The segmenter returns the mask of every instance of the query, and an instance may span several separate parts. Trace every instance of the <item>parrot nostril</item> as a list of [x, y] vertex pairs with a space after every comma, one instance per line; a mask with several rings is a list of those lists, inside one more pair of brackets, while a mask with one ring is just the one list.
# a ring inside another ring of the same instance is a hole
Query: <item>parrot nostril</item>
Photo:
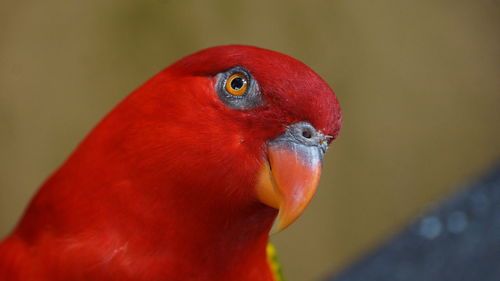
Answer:
[[313, 135], [311, 131], [305, 128], [304, 128], [302, 132], [302, 136], [305, 138], [309, 139], [312, 138]]
[[312, 125], [306, 122], [299, 122], [288, 126], [287, 130], [285, 134], [287, 136], [291, 139], [300, 144], [304, 144], [310, 146], [315, 146], [322, 145], [320, 142], [325, 136], [320, 132], [315, 129]]
[[299, 130], [298, 133], [304, 138], [309, 140], [314, 138], [316, 135], [316, 130], [311, 125], [307, 124], [301, 124], [303, 125], [299, 126]]

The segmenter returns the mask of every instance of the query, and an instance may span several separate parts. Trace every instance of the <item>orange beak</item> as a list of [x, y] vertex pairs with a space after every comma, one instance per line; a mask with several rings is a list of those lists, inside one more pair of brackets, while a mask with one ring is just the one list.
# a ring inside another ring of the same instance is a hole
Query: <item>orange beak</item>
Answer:
[[278, 232], [284, 229], [299, 217], [311, 200], [316, 190], [320, 177], [322, 165], [323, 151], [319, 146], [313, 145], [308, 145], [291, 141], [283, 140], [269, 142], [268, 149], [268, 161], [266, 161], [260, 174], [257, 186], [257, 197], [263, 203], [280, 211], [273, 227], [272, 233]]

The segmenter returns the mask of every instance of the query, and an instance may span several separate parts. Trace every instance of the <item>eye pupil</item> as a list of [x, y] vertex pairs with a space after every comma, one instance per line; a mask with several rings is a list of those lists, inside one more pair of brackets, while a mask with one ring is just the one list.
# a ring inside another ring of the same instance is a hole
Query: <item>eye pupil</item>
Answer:
[[237, 77], [233, 79], [230, 84], [232, 89], [236, 90], [239, 90], [244, 86], [245, 82], [242, 77]]

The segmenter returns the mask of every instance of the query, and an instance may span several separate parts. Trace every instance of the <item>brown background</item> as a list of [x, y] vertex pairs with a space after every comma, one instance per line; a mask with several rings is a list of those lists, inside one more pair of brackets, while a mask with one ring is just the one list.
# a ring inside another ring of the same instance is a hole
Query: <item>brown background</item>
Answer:
[[274, 236], [288, 281], [316, 280], [332, 270], [338, 270], [400, 228], [430, 202], [440, 198], [481, 172], [500, 156], [500, 70], [498, 29], [500, 22], [498, 1], [472, 0], [373, 1], [369, 0], [319, 1], [178, 1], [171, 0], [57, 1], [4, 1], [0, 2], [0, 236], [7, 234], [18, 219], [27, 202], [42, 181], [60, 164], [95, 123], [121, 99], [155, 73], [182, 56], [209, 46], [233, 43], [257, 45], [286, 53], [304, 61], [326, 79], [337, 93], [344, 110], [344, 126], [341, 136], [327, 155], [323, 178], [317, 196], [301, 219], [286, 231]]

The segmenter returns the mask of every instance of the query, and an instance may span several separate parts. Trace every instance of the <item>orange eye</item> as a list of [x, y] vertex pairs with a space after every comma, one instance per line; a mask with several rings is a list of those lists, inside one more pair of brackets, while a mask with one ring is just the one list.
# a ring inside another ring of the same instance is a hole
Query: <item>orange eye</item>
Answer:
[[247, 76], [241, 73], [235, 73], [230, 76], [226, 81], [225, 86], [226, 91], [230, 94], [234, 96], [240, 96], [244, 95], [247, 89], [248, 85], [248, 81]]

